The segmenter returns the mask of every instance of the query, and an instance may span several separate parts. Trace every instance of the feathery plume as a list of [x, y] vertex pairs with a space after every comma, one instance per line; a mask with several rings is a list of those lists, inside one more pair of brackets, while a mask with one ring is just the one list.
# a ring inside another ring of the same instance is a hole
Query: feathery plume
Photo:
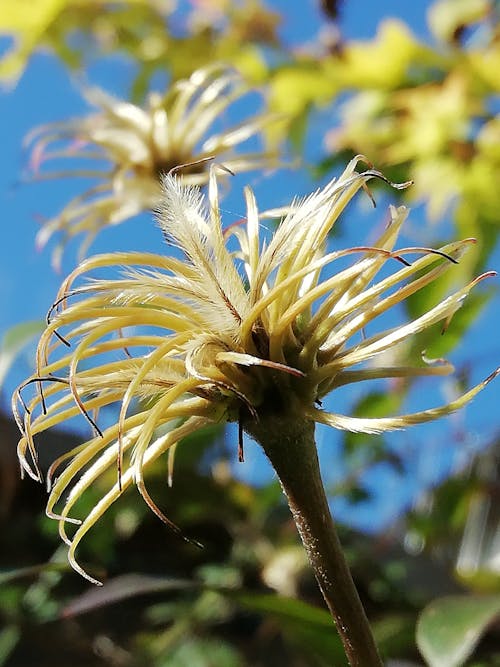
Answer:
[[[47, 513], [58, 520], [61, 538], [69, 545], [69, 561], [82, 575], [95, 582], [76, 561], [75, 551], [82, 538], [128, 487], [135, 485], [149, 507], [168, 525], [172, 525], [146, 489], [145, 473], [153, 461], [166, 454], [171, 477], [175, 447], [183, 438], [212, 422], [236, 421], [249, 432], [254, 421], [291, 410], [305, 420], [355, 432], [378, 433], [400, 429], [447, 415], [467, 404], [499, 371], [448, 404], [405, 415], [369, 419], [323, 411], [321, 400], [336, 388], [350, 383], [396, 377], [441, 376], [453, 372], [453, 367], [443, 359], [433, 363], [421, 357], [412, 365], [371, 366], [369, 361], [436, 323], [449, 321], [473, 287], [493, 273], [488, 271], [415, 318], [385, 331], [378, 317], [453, 269], [474, 240], [455, 241], [435, 250], [421, 247], [394, 249], [408, 210], [391, 207], [389, 224], [374, 244], [328, 252], [326, 241], [332, 227], [355, 193], [372, 178], [384, 178], [377, 170], [356, 171], [360, 156], [349, 163], [342, 175], [304, 199], [294, 202], [266, 245], [260, 235], [261, 219], [252, 190], [245, 189], [247, 216], [243, 224], [222, 227], [215, 168], [210, 169], [208, 202], [197, 186], [186, 185], [184, 177], [165, 175], [158, 220], [167, 241], [182, 251], [184, 258], [148, 253], [103, 254], [84, 260], [64, 281], [49, 314], [46, 328], [38, 345], [35, 374], [20, 387], [14, 398], [14, 409], [22, 434], [18, 449], [22, 469], [36, 479], [41, 479], [34, 440], [37, 434], [82, 412], [95, 433], [88, 441], [55, 461], [47, 474], [50, 491]], [[97, 482], [103, 497], [82, 521], [72, 513], [79, 498]], [[116, 406], [117, 422], [101, 430], [95, 414], [106, 406]], [[28, 385], [36, 390], [27, 403], [24, 395]], [[105, 277], [90, 277], [104, 269]]]
[[[247, 117], [236, 126], [224, 128], [221, 121], [230, 106], [250, 91], [238, 72], [223, 65], [213, 65], [194, 72], [189, 79], [174, 82], [164, 95], [152, 93], [143, 108], [118, 99], [97, 88], [84, 90], [85, 97], [97, 110], [86, 117], [42, 126], [29, 135], [27, 142], [31, 149], [31, 168], [39, 178], [79, 177], [96, 179], [96, 183], [68, 203], [59, 214], [45, 223], [37, 235], [37, 245], [42, 248], [54, 234], [58, 233], [60, 240], [53, 253], [53, 265], [59, 269], [65, 244], [74, 236], [82, 234], [84, 238], [80, 251], [82, 257], [101, 228], [108, 225], [117, 225], [129, 218], [157, 206], [161, 195], [161, 176], [173, 170], [184, 173], [186, 183], [202, 185], [208, 181], [207, 161], [218, 156], [232, 173], [270, 166], [274, 161], [273, 155], [262, 152], [237, 153], [235, 149], [262, 130], [273, 118], [267, 113]], [[69, 170], [39, 173], [41, 164], [70, 157], [76, 166]]]

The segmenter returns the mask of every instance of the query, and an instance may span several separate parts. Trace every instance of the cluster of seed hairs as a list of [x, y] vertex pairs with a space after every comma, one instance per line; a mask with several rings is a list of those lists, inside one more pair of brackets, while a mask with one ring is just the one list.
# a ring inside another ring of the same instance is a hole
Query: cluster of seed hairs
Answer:
[[[85, 577], [97, 583], [78, 563], [74, 552], [84, 536], [126, 489], [134, 484], [149, 507], [166, 525], [179, 532], [148, 492], [144, 474], [159, 457], [167, 455], [168, 476], [171, 481], [176, 444], [208, 424], [231, 421], [240, 422], [239, 459], [243, 458], [243, 429], [252, 433], [252, 422], [286, 416], [353, 432], [382, 433], [433, 420], [462, 408], [499, 372], [443, 406], [408, 414], [373, 418], [338, 414], [323, 409], [322, 400], [337, 388], [362, 381], [447, 375], [454, 370], [449, 362], [418, 356], [411, 365], [401, 365], [397, 355], [381, 356], [439, 322], [445, 328], [472, 288], [494, 272], [485, 272], [420, 315], [388, 330], [378, 318], [453, 269], [474, 239], [452, 242], [438, 249], [416, 247], [394, 248], [408, 212], [405, 207], [390, 207], [390, 220], [374, 244], [329, 251], [327, 241], [334, 224], [355, 194], [373, 178], [386, 179], [377, 169], [355, 170], [364, 158], [356, 156], [340, 176], [302, 200], [294, 200], [272, 235], [262, 233], [263, 219], [251, 188], [245, 188], [246, 217], [241, 223], [223, 227], [215, 166], [209, 170], [208, 196], [172, 172], [163, 179], [163, 193], [156, 217], [168, 243], [181, 251], [182, 256], [127, 252], [98, 255], [82, 261], [63, 282], [51, 310], [37, 349], [35, 373], [15, 393], [13, 409], [22, 434], [17, 450], [23, 470], [36, 479], [42, 479], [34, 439], [38, 434], [81, 413], [93, 428], [93, 437], [54, 461], [48, 472], [48, 515], [58, 520], [61, 538], [68, 544], [70, 564]], [[102, 497], [82, 520], [73, 516], [73, 508], [90, 486], [101, 489]], [[96, 413], [110, 405], [118, 410], [115, 423], [99, 429]], [[29, 402], [21, 396], [28, 385], [37, 388]], [[116, 277], [93, 277], [101, 270]], [[77, 525], [72, 536], [67, 533], [68, 524]]]

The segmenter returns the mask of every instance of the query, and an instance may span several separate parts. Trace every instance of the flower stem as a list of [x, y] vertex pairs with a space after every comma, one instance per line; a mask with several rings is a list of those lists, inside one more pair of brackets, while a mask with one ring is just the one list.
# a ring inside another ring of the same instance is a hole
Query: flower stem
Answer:
[[245, 424], [245, 428], [262, 446], [277, 474], [286, 497], [297, 528], [321, 591], [339, 632], [349, 663], [353, 667], [382, 667], [382, 663], [365, 613], [347, 564], [328, 505], [321, 477], [314, 436], [314, 424], [307, 420], [274, 415]]

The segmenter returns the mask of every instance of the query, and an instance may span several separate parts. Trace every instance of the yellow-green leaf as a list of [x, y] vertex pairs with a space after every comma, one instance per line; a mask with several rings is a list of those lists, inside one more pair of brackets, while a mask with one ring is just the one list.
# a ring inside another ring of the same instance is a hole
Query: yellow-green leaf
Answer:
[[419, 649], [430, 667], [458, 667], [464, 664], [473, 651], [486, 629], [500, 615], [500, 595], [492, 596], [450, 596], [436, 600], [424, 609], [417, 624], [416, 638]]
[[0, 7], [0, 34], [12, 36], [14, 40], [13, 46], [0, 61], [0, 78], [9, 83], [14, 84], [22, 73], [32, 52], [36, 47], [46, 30], [62, 11], [68, 0], [19, 0], [13, 1], [3, 0]]
[[42, 321], [28, 321], [12, 327], [6, 332], [0, 342], [0, 387], [1, 387], [12, 364], [23, 348], [44, 330], [46, 324]]
[[431, 5], [428, 14], [428, 23], [431, 30], [435, 37], [445, 42], [454, 42], [458, 31], [464, 26], [480, 20], [484, 18], [490, 9], [490, 2], [487, 0], [441, 0]]

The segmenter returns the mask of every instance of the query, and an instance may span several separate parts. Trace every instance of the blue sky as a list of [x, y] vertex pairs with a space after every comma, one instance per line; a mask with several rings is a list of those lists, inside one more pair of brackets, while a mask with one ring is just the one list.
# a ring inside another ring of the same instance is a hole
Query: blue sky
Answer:
[[[35, 249], [33, 241], [39, 226], [38, 220], [55, 214], [69, 198], [68, 192], [79, 192], [72, 181], [45, 181], [31, 184], [21, 183], [22, 173], [26, 166], [26, 154], [22, 148], [23, 140], [32, 129], [42, 124], [85, 114], [88, 110], [75, 82], [61, 64], [49, 54], [36, 54], [14, 91], [0, 93], [0, 112], [2, 120], [2, 151], [0, 155], [0, 197], [4, 234], [0, 248], [0, 332], [19, 322], [43, 317], [62, 278], [50, 269], [50, 248], [40, 253]], [[398, 16], [409, 22], [416, 35], [426, 37], [425, 9], [429, 2], [407, 3], [387, 0], [375, 3], [350, 0], [344, 3], [342, 30], [346, 37], [371, 38], [381, 17], [389, 15]], [[295, 45], [313, 40], [322, 21], [317, 0], [295, 3], [284, 0], [274, 0], [268, 4], [274, 7], [285, 17], [281, 30], [288, 42]], [[154, 226], [138, 225], [131, 221], [126, 226], [104, 231], [92, 248], [92, 252], [107, 251], [124, 246], [154, 248], [161, 238]], [[92, 63], [86, 75], [88, 80], [126, 98], [134, 70], [125, 59], [115, 57]], [[290, 189], [290, 197], [306, 193], [312, 187], [304, 173], [287, 174], [287, 185]], [[62, 271], [70, 270], [76, 254], [69, 252]], [[7, 380], [6, 393], [16, 384], [11, 377]], [[283, 204], [289, 198], [283, 193]]]
[[[19, 182], [27, 158], [22, 149], [23, 139], [32, 128], [41, 124], [84, 114], [87, 108], [65, 68], [48, 54], [34, 56], [16, 89], [0, 94], [0, 110], [2, 121], [2, 151], [0, 155], [0, 196], [3, 232], [0, 255], [0, 335], [18, 322], [43, 318], [63, 278], [50, 268], [49, 251], [38, 252], [34, 246], [34, 238], [39, 226], [36, 218], [55, 214], [69, 198], [68, 191], [76, 186], [64, 181], [23, 184]], [[415, 474], [404, 482], [380, 468], [371, 483], [384, 486], [385, 494], [378, 494], [378, 504], [359, 510], [355, 523], [367, 528], [372, 522], [374, 510], [380, 520], [389, 518], [394, 509], [394, 499], [401, 498], [401, 485], [405, 483], [407, 492], [424, 480], [432, 482], [437, 470], [456, 463], [462, 454], [449, 451], [442, 443], [443, 427], [432, 425], [414, 430], [394, 441], [395, 448], [404, 444], [415, 458]], [[346, 0], [343, 7], [341, 29], [346, 38], [372, 38], [382, 17], [399, 17], [407, 22], [418, 37], [428, 39], [425, 16], [429, 1], [403, 3], [399, 0], [378, 1]], [[499, 363], [499, 346], [497, 341], [499, 302], [497, 297], [453, 356], [454, 362], [469, 358], [473, 364], [472, 380], [479, 381]], [[313, 40], [322, 21], [316, 0], [301, 2], [274, 0], [268, 3], [286, 17], [281, 29], [288, 42], [296, 45]], [[92, 247], [92, 252], [129, 248], [161, 251], [161, 235], [155, 226], [130, 221], [117, 228], [105, 230]], [[487, 388], [465, 412], [455, 418], [454, 429], [466, 424], [470, 436], [470, 446], [477, 446], [484, 433], [492, 433], [498, 424], [495, 401], [498, 389], [494, 385]], [[92, 63], [87, 74], [87, 80], [126, 97], [133, 70], [124, 59], [116, 57]], [[304, 173], [287, 174], [286, 181], [270, 186], [258, 180], [258, 187], [267, 205], [280, 205], [294, 196], [307, 193], [311, 185]], [[338, 467], [338, 453], [335, 436], [321, 430], [318, 439], [324, 465], [331, 471], [331, 479], [339, 478], [345, 472]], [[235, 466], [235, 474], [258, 481], [269, 478], [271, 471], [254, 447], [244, 467]], [[7, 399], [13, 389], [30, 371], [30, 353], [26, 352], [16, 364], [5, 383], [3, 405], [7, 407]], [[226, 207], [241, 214], [244, 206], [237, 191]], [[75, 258], [74, 246], [66, 256], [63, 272], [70, 269]], [[349, 510], [342, 501], [336, 501], [337, 512], [347, 516]], [[500, 257], [497, 251], [491, 261], [491, 268], [500, 267]], [[381, 213], [378, 209], [371, 220], [379, 222]], [[321, 146], [311, 146], [310, 151], [320, 154]], [[277, 202], [271, 199], [271, 194], [283, 199]], [[418, 209], [413, 215], [418, 224]]]

